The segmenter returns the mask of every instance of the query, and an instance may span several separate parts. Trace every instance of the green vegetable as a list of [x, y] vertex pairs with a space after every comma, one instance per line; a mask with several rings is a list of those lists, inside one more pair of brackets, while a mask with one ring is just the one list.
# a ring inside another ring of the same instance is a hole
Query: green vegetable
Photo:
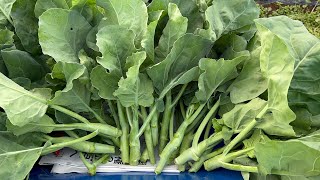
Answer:
[[[319, 151], [320, 103], [318, 83], [319, 78], [320, 40], [309, 32], [301, 22], [282, 16], [259, 19], [259, 8], [253, 0], [188, 0], [154, 0], [150, 2], [139, 0], [33, 0], [29, 2], [18, 0], [14, 1], [0, 0], [0, 145], [0, 176], [9, 179], [24, 179], [40, 157], [66, 147], [80, 151], [80, 158], [92, 176], [111, 154], [120, 153], [123, 164], [134, 166], [147, 161], [156, 165], [155, 173], [160, 174], [166, 165], [176, 163], [180, 171], [197, 172], [202, 166], [209, 171], [221, 168], [242, 172], [244, 179], [317, 179], [320, 175]], [[90, 164], [84, 157], [85, 152], [99, 155], [100, 159]], [[59, 138], [54, 132], [59, 132]]]

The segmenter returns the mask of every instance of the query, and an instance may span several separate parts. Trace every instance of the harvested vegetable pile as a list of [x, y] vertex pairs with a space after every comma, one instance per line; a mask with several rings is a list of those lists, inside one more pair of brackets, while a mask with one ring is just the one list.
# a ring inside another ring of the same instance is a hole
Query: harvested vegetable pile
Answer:
[[[3, 110], [0, 115], [0, 179], [24, 179], [40, 157], [66, 147], [87, 153], [101, 154], [100, 158], [91, 165], [80, 152], [80, 157], [91, 175], [95, 174], [97, 166], [105, 161], [111, 154], [120, 153], [123, 163], [135, 166], [141, 161], [149, 161], [157, 166], [155, 173], [159, 174], [167, 164], [176, 163], [181, 171], [197, 172], [203, 165], [208, 172], [220, 167], [242, 172], [244, 179], [278, 178], [283, 179], [320, 179], [320, 90], [319, 86], [320, 72], [320, 40], [308, 32], [301, 22], [282, 16], [259, 19], [259, 9], [254, 0], [154, 0], [150, 3], [138, 0], [0, 0], [0, 106]], [[156, 156], [160, 156], [160, 161], [156, 162]]]

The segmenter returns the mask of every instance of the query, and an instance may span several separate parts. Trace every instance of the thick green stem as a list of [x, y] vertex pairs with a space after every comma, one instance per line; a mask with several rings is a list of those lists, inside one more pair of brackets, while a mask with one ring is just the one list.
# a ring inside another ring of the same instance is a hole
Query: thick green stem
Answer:
[[111, 137], [105, 137], [108, 138], [112, 141], [113, 145], [114, 145], [120, 148], [120, 142], [119, 138]]
[[[144, 133], [145, 141], [148, 153], [149, 158], [152, 165], [156, 163], [154, 151], [154, 148], [152, 140], [151, 129], [150, 124], [149, 124], [146, 129]], [[145, 118], [143, 120], [145, 121], [147, 117], [147, 112], [145, 108], [143, 107], [141, 107], [142, 116]]]
[[245, 154], [246, 154], [254, 149], [254, 147], [250, 148], [245, 149], [230, 153], [226, 155], [222, 154], [212, 158], [206, 161], [205, 160], [204, 166], [207, 171], [211, 171], [216, 169], [222, 167], [222, 163], [228, 163], [235, 159], [236, 158]]
[[92, 109], [90, 107], [88, 108], [89, 110], [95, 117], [100, 123], [104, 123], [107, 124], [105, 120], [98, 114]]
[[207, 109], [205, 109], [207, 108], [203, 109], [199, 115], [188, 128], [186, 132], [188, 133], [198, 128], [198, 127], [201, 122], [201, 121], [206, 114], [207, 113]]
[[132, 127], [132, 113], [130, 109], [130, 108], [127, 107], [126, 110], [127, 117], [130, 127]]
[[[181, 145], [179, 152], [180, 150], [180, 154], [184, 152], [185, 150], [189, 149], [193, 140], [194, 134], [195, 133], [191, 132], [187, 134], [186, 134], [183, 139]], [[185, 171], [186, 167], [184, 163], [183, 165], [178, 165], [178, 170], [181, 172]]]
[[138, 107], [134, 107], [133, 110], [133, 120], [131, 129], [129, 137], [130, 137], [130, 165], [138, 165], [141, 156], [140, 147], [140, 139], [138, 135], [139, 131], [139, 122]]
[[107, 100], [107, 102], [111, 112], [111, 116], [112, 115], [114, 120], [117, 127], [118, 128], [120, 128], [119, 119], [119, 118], [115, 109], [116, 109], [111, 100]]
[[183, 139], [185, 132], [190, 124], [193, 122], [200, 113], [205, 106], [205, 104], [201, 104], [193, 115], [187, 115], [187, 119], [185, 119], [183, 123], [180, 126], [175, 134], [173, 139], [167, 144], [163, 150], [160, 155], [160, 160], [155, 170], [156, 175], [157, 174], [160, 174], [167, 163], [168, 160], [174, 151], [178, 149]]
[[52, 145], [44, 149], [41, 153], [41, 155], [45, 155], [56, 151], [65, 147], [67, 147], [73, 144], [79, 143], [85, 141], [86, 141], [98, 135], [98, 130], [95, 131], [87, 135], [80, 138], [75, 139], [71, 141], [65, 142], [60, 143]]
[[88, 171], [88, 173], [92, 176], [96, 174], [97, 167], [109, 158], [109, 154], [108, 156], [107, 154], [103, 156], [96, 161], [92, 163], [92, 164], [87, 161], [83, 153], [81, 151], [80, 154], [80, 158], [83, 162], [86, 167], [87, 167]]
[[[115, 153], [115, 147], [113, 146], [108, 145], [99, 143], [91, 142], [87, 141], [83, 141], [75, 144], [71, 144], [65, 147], [68, 147], [78, 151], [89, 153], [95, 153], [99, 154], [110, 153]], [[43, 136], [48, 140], [49, 140], [54, 144], [68, 142], [76, 140], [78, 138], [66, 137], [52, 137], [45, 135]]]
[[204, 139], [207, 139], [209, 137], [211, 128], [212, 128], [212, 120], [210, 120], [207, 125], [206, 128], [204, 135]]
[[249, 132], [256, 126], [257, 122], [254, 118], [237, 136], [226, 146], [226, 148], [223, 153], [225, 155], [229, 153], [234, 147], [235, 146], [242, 140], [246, 138]]
[[157, 146], [158, 145], [159, 135], [159, 121], [158, 123], [159, 117], [159, 113], [157, 112], [156, 111], [153, 117], [152, 115], [152, 119], [150, 123], [151, 124], [151, 128], [152, 140], [154, 146]]
[[54, 109], [70, 116], [80, 121], [81, 122], [86, 123], [90, 123], [87, 119], [74, 112], [67, 109], [63, 107], [55, 105], [50, 105], [50, 107]]
[[[88, 172], [90, 175], [94, 175], [96, 173], [96, 169], [92, 164], [88, 162], [84, 156], [83, 152], [79, 152], [79, 154], [80, 158], [83, 163], [87, 168]], [[75, 138], [79, 138], [79, 137], [75, 132], [71, 131], [65, 131], [69, 136]]]
[[147, 149], [144, 149], [144, 150], [141, 156], [140, 161], [144, 163], [148, 161], [149, 159], [149, 154]]
[[235, 138], [226, 146], [226, 148], [223, 153], [225, 155], [233, 149], [234, 147], [235, 146], [248, 135], [249, 132], [257, 125], [257, 121], [255, 119], [259, 119], [260, 118], [265, 114], [268, 109], [268, 108], [267, 104], [262, 111], [256, 116], [256, 118], [251, 121]]
[[207, 149], [199, 159], [198, 161], [194, 162], [190, 169], [189, 168], [189, 172], [198, 172], [203, 165], [205, 161], [216, 156], [221, 154], [225, 148], [225, 147], [218, 149], [212, 152], [211, 152], [212, 150], [211, 149]]
[[202, 167], [204, 162], [207, 160], [206, 157], [209, 153], [210, 153], [211, 149], [209, 149], [205, 151], [201, 157], [200, 157], [198, 161], [194, 162], [189, 170], [189, 172], [194, 172], [192, 173], [198, 172], [201, 167]]
[[186, 119], [186, 113], [184, 105], [182, 101], [179, 102], [180, 111], [182, 115], [183, 119]]
[[120, 101], [117, 101], [117, 105], [119, 120], [122, 132], [122, 134], [120, 138], [120, 144], [121, 158], [123, 162], [124, 163], [126, 164], [130, 162], [129, 151], [129, 126], [125, 118], [125, 115], [123, 111], [123, 107], [121, 105]]
[[169, 133], [168, 135], [169, 129], [169, 127], [171, 116], [172, 111], [171, 106], [171, 92], [169, 91], [166, 96], [165, 107], [164, 113], [161, 125], [160, 138], [159, 148], [159, 152], [161, 152], [163, 150], [167, 143], [169, 139]]
[[188, 87], [188, 82], [187, 84], [184, 84], [175, 98], [171, 104], [170, 108], [172, 109], [173, 108], [176, 106], [184, 92], [185, 92], [187, 85]]
[[137, 135], [138, 138], [142, 136], [142, 135], [146, 129], [146, 128], [149, 124], [155, 114], [157, 110], [156, 106], [153, 106], [151, 110], [148, 115], [148, 116], [145, 121], [144, 121], [142, 126], [141, 126], [139, 131]]
[[223, 136], [221, 132], [219, 132], [215, 134], [206, 139], [199, 143], [196, 147], [192, 146], [192, 147], [184, 151], [180, 156], [175, 159], [175, 164], [180, 165], [184, 164], [189, 161], [191, 160], [198, 161], [199, 159], [206, 150], [210, 147], [214, 146], [223, 141]]
[[174, 112], [172, 112], [171, 115], [169, 127], [169, 137], [171, 141], [173, 139], [174, 131]]
[[194, 147], [196, 148], [197, 144], [198, 145], [200, 137], [207, 124], [211, 119], [211, 118], [216, 112], [220, 104], [220, 100], [218, 100], [215, 104], [210, 110], [201, 123], [196, 132], [193, 140], [192, 147]]
[[239, 165], [233, 164], [222, 162], [221, 163], [221, 167], [229, 170], [235, 171], [248, 172], [255, 173], [259, 173], [258, 168], [258, 167], [253, 166], [249, 166]]
[[70, 124], [63, 124], [45, 125], [41, 125], [47, 127], [52, 127], [54, 128], [53, 131], [64, 131], [69, 130], [80, 129], [86, 131], [93, 132], [97, 130], [99, 131], [99, 134], [109, 137], [119, 137], [122, 135], [122, 131], [116, 128], [106, 124], [96, 123], [74, 123]]

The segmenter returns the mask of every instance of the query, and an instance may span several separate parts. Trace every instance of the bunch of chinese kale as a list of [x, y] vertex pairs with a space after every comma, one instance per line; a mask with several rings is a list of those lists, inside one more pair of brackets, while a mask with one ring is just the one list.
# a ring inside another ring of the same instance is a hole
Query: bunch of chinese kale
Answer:
[[[181, 171], [197, 172], [202, 166], [209, 171], [222, 167], [230, 170], [241, 171], [245, 179], [318, 179], [320, 175], [320, 40], [308, 32], [302, 23], [283, 16], [259, 19], [259, 9], [253, 0], [154, 0], [150, 3], [138, 0], [0, 0], [0, 108], [0, 179], [24, 179], [40, 157], [66, 147], [81, 151], [80, 155], [90, 174], [95, 174], [96, 167], [107, 159], [110, 154], [120, 153], [123, 163], [137, 166], [140, 161], [149, 161], [157, 166], [155, 173], [159, 174], [167, 164], [176, 163]], [[92, 163], [85, 160], [83, 152], [101, 155], [99, 160]], [[160, 161], [156, 162], [156, 156], [160, 156]]]

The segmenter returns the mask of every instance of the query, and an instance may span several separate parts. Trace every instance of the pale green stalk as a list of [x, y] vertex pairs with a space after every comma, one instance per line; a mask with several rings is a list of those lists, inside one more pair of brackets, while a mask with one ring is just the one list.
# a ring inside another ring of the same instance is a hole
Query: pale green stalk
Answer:
[[118, 113], [119, 120], [122, 132], [122, 134], [120, 138], [120, 144], [121, 158], [123, 162], [124, 163], [126, 164], [130, 162], [129, 151], [129, 126], [126, 120], [125, 115], [123, 111], [123, 107], [121, 105], [120, 101], [117, 101], [117, 105]]
[[[151, 131], [150, 124], [149, 124], [146, 129], [144, 133], [145, 140], [146, 146], [148, 152], [148, 156], [150, 160], [151, 165], [156, 163], [154, 151], [154, 147], [153, 145]], [[147, 112], [145, 108], [143, 107], [141, 107], [142, 116], [145, 118], [142, 120], [146, 120], [147, 116]]]
[[175, 134], [173, 139], [169, 142], [163, 150], [160, 155], [160, 160], [155, 170], [156, 175], [157, 174], [160, 174], [167, 163], [167, 162], [174, 151], [178, 149], [183, 139], [185, 132], [190, 124], [193, 122], [200, 113], [205, 106], [205, 104], [201, 104], [196, 111], [191, 116], [187, 115], [186, 119], [184, 121], [180, 126]]

